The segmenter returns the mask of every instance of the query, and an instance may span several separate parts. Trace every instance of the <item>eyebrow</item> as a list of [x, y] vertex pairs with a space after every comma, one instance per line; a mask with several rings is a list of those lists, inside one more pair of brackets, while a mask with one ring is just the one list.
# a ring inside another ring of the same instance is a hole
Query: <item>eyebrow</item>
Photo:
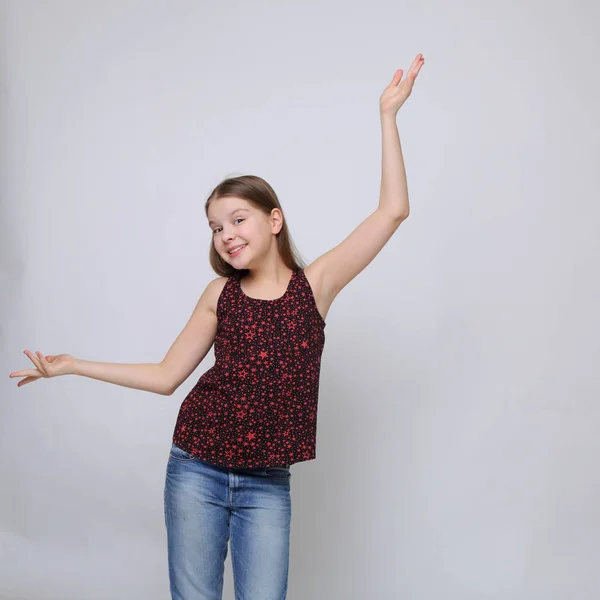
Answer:
[[[245, 208], [239, 208], [230, 212], [227, 216], [230, 216], [240, 211], [250, 212], [249, 209]], [[209, 220], [209, 225], [215, 224], [217, 222], [212, 219]]]

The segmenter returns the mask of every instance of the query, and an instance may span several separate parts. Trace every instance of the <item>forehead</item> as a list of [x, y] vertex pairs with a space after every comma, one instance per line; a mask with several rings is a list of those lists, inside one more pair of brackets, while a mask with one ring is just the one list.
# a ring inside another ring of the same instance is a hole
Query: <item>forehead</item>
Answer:
[[208, 219], [210, 224], [214, 223], [227, 218], [231, 216], [238, 211], [242, 214], [253, 211], [252, 205], [244, 199], [235, 197], [223, 197], [210, 202], [207, 212]]

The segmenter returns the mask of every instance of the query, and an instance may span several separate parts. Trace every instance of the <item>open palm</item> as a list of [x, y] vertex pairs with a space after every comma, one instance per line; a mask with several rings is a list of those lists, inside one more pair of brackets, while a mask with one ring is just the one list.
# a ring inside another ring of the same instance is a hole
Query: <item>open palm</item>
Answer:
[[402, 81], [403, 70], [398, 68], [391, 82], [385, 89], [380, 98], [380, 109], [382, 114], [389, 114], [395, 116], [400, 108], [411, 94], [415, 79], [424, 63], [424, 58], [422, 54], [418, 54], [415, 58], [404, 79]]

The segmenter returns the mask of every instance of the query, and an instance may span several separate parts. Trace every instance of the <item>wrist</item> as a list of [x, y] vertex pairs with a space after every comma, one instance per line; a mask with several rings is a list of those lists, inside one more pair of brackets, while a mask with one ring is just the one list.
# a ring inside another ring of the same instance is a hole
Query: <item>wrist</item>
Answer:
[[380, 118], [382, 122], [389, 122], [396, 123], [396, 117], [397, 113], [394, 112], [394, 113], [387, 111], [380, 110]]
[[79, 358], [73, 357], [68, 369], [68, 374], [77, 375], [81, 375], [81, 362]]

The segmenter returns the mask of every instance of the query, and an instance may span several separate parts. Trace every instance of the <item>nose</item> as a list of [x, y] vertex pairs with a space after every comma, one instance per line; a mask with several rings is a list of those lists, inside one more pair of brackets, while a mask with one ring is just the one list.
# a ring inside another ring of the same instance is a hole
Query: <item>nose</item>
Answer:
[[225, 228], [223, 228], [222, 235], [222, 241], [226, 243], [228, 243], [235, 238], [235, 234], [231, 231], [230, 231]]

